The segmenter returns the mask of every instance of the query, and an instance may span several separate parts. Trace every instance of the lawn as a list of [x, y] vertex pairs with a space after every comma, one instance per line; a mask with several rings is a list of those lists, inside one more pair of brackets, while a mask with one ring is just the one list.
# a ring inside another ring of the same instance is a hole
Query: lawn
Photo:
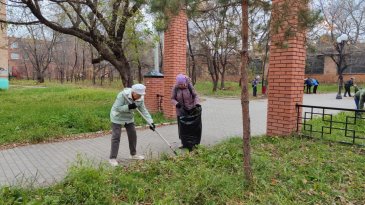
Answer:
[[[110, 130], [110, 120], [109, 115], [111, 107], [119, 91], [118, 89], [90, 87], [85, 86], [46, 84], [44, 88], [22, 87], [27, 84], [22, 81], [21, 85], [11, 87], [9, 90], [0, 92], [0, 97], [1, 101], [0, 108], [0, 122], [1, 126], [0, 139], [0, 145], [15, 143], [35, 143], [51, 139], [62, 137], [66, 137], [71, 134], [75, 134], [93, 132], [105, 130]], [[153, 116], [156, 123], [160, 123], [166, 121], [160, 112]], [[138, 126], [144, 124], [143, 120], [137, 113], [135, 121]]]
[[[215, 92], [212, 91], [213, 85], [210, 81], [200, 81], [196, 83], [195, 87], [198, 92], [202, 95], [216, 97], [240, 97], [241, 95], [241, 88], [237, 82], [226, 82], [225, 85], [226, 85], [224, 90], [219, 89]], [[322, 93], [336, 93], [338, 90], [337, 84], [320, 84], [318, 88], [317, 93], [321, 94]], [[262, 89], [261, 83], [258, 86], [258, 96], [262, 96], [261, 87]], [[252, 89], [251, 85], [252, 84], [248, 85], [250, 96], [252, 96]], [[358, 85], [359, 87], [363, 87], [363, 85]], [[354, 90], [352, 87], [352, 92], [354, 92]], [[343, 95], [344, 90], [343, 88], [342, 93]]]
[[[241, 88], [237, 82], [226, 82], [225, 85], [225, 90], [219, 89], [215, 92], [212, 91], [213, 86], [212, 82], [208, 81], [200, 81], [196, 83], [195, 88], [199, 94], [206, 96], [219, 97], [240, 97], [241, 95]], [[261, 95], [261, 85], [262, 84], [258, 85], [258, 95]], [[249, 90], [251, 96], [252, 94], [252, 89], [251, 85], [249, 85]]]
[[133, 164], [128, 167], [120, 167], [115, 169], [105, 165], [95, 168], [84, 161], [71, 168], [66, 178], [61, 182], [51, 187], [43, 188], [27, 188], [5, 187], [0, 190], [0, 204], [200, 204], [324, 204], [365, 204], [365, 150], [355, 147], [348, 146], [292, 137], [280, 138], [259, 137], [252, 139], [252, 165], [254, 177], [252, 186], [244, 182], [244, 177], [242, 169], [242, 139], [234, 138], [210, 148], [201, 147], [194, 153], [173, 158], [165, 156], [158, 160], [147, 161]]
[[[325, 115], [322, 119], [322, 116], [314, 115], [314, 120], [307, 120], [305, 127], [302, 125], [303, 133], [307, 135], [312, 135], [312, 137], [329, 141], [349, 143], [356, 143], [354, 144], [365, 146], [365, 117], [363, 112], [362, 118], [355, 118], [354, 113], [352, 112], [342, 112], [333, 116], [329, 115]], [[310, 133], [311, 126], [313, 131], [314, 132]], [[323, 137], [321, 134], [323, 128]], [[352, 140], [355, 136], [355, 141]], [[347, 128], [347, 134], [345, 131]], [[331, 135], [330, 132], [330, 127], [331, 129]], [[306, 117], [310, 117], [309, 115]]]

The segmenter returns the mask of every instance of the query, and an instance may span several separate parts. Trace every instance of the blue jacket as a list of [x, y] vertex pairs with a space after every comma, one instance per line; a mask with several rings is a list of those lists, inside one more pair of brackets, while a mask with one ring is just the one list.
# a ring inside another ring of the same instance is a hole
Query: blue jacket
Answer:
[[319, 85], [319, 82], [315, 79], [313, 77], [312, 81], [312, 85], [317, 86]]
[[309, 77], [305, 82], [306, 85], [308, 86], [312, 86], [313, 84], [312, 85], [312, 81]]

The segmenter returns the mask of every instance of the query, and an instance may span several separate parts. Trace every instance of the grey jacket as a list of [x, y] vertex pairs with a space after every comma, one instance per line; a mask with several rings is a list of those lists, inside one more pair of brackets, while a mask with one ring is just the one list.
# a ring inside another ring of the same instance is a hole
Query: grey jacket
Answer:
[[137, 106], [137, 109], [139, 109], [143, 115], [147, 118], [150, 123], [153, 123], [153, 120], [151, 116], [145, 106], [144, 101], [144, 96], [143, 96], [139, 99], [135, 101], [133, 101], [132, 96], [132, 89], [130, 88], [125, 88], [124, 90], [119, 93], [111, 109], [110, 116], [111, 122], [118, 124], [124, 125], [126, 123], [128, 124], [134, 122], [134, 110], [129, 110], [128, 105], [129, 104], [125, 98], [124, 96], [127, 96], [130, 102], [134, 102]]

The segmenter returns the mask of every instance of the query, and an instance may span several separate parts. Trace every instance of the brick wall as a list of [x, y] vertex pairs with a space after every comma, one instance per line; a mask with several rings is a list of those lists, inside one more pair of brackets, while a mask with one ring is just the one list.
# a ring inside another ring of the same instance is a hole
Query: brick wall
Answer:
[[[330, 57], [325, 57], [324, 68], [324, 73], [322, 74], [306, 74], [305, 77], [311, 77], [315, 78], [321, 83], [337, 83], [338, 81], [337, 69], [337, 65], [334, 62]], [[344, 78], [344, 80], [349, 80], [351, 76], [352, 77], [355, 77], [356, 82], [359, 83], [364, 83], [365, 81], [365, 73], [351, 74], [345, 74], [347, 73], [343, 74]]]
[[[268, 95], [267, 133], [269, 136], [284, 135], [289, 135], [296, 130], [297, 125], [296, 122], [296, 103], [302, 104], [303, 98], [303, 82], [304, 76], [306, 51], [304, 47], [304, 40], [305, 36], [303, 33], [297, 32], [292, 36], [288, 38], [284, 38], [284, 29], [277, 34], [273, 34], [270, 50], [269, 75], [269, 83], [270, 87]], [[297, 12], [295, 8], [291, 8], [291, 20], [290, 18], [291, 26], [297, 24], [296, 14]], [[287, 41], [287, 46], [278, 45], [275, 43]], [[285, 0], [277, 0], [272, 3], [277, 5], [283, 2]], [[273, 15], [274, 21], [276, 15]]]
[[163, 105], [164, 113], [165, 117], [170, 118], [175, 118], [176, 114], [175, 111], [175, 107], [171, 103], [171, 96], [172, 88], [175, 83], [175, 79], [177, 75], [181, 73], [186, 74], [186, 40], [187, 30], [186, 25], [187, 17], [185, 11], [181, 11], [178, 15], [171, 18], [168, 28], [164, 36], [164, 56], [163, 60], [164, 80], [164, 98]]
[[162, 77], [147, 77], [145, 76], [144, 80], [146, 88], [145, 103], [146, 106], [149, 111], [149, 112], [154, 113], [161, 111], [163, 111], [159, 109], [159, 98], [156, 96], [159, 95], [164, 95], [164, 88], [163, 90], [164, 84], [164, 78]]
[[[304, 77], [309, 77], [314, 78], [318, 80], [320, 84], [323, 83], [337, 83], [338, 77], [337, 75], [332, 75], [314, 74], [309, 74], [311, 75], [307, 75]], [[345, 81], [350, 80], [351, 77], [355, 77], [355, 79], [356, 83], [363, 84], [365, 81], [365, 74], [343, 74], [344, 80]]]

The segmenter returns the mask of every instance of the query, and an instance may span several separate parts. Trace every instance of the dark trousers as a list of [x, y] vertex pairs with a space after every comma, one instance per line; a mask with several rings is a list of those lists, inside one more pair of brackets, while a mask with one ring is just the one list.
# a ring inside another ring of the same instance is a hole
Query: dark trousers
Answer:
[[308, 94], [311, 93], [311, 85], [307, 85], [306, 93]]
[[[118, 154], [120, 142], [121, 132], [122, 125], [120, 124], [112, 123], [112, 129], [111, 146], [110, 159], [116, 159]], [[126, 128], [129, 144], [130, 153], [131, 155], [135, 155], [136, 153], [137, 137], [134, 123], [131, 123], [127, 124], [127, 123], [123, 126]]]
[[313, 93], [316, 94], [318, 86], [319, 85], [315, 85], [313, 89]]
[[[355, 95], [354, 101], [355, 101], [356, 108], [358, 111], [360, 107], [359, 104], [360, 101], [359, 98], [358, 99]], [[358, 117], [362, 118], [361, 117], [361, 114], [363, 113], [359, 112], [355, 112], [355, 116]]]
[[359, 109], [359, 98], [357, 98], [355, 97], [354, 99], [356, 107], [356, 109]]
[[257, 86], [253, 86], [253, 96], [256, 97], [257, 95]]
[[345, 86], [345, 90], [344, 97], [346, 97], [347, 92], [350, 98], [351, 97], [351, 93], [350, 86]]
[[181, 116], [177, 116], [177, 119], [178, 131], [179, 138], [181, 141], [180, 130], [179, 117]]

